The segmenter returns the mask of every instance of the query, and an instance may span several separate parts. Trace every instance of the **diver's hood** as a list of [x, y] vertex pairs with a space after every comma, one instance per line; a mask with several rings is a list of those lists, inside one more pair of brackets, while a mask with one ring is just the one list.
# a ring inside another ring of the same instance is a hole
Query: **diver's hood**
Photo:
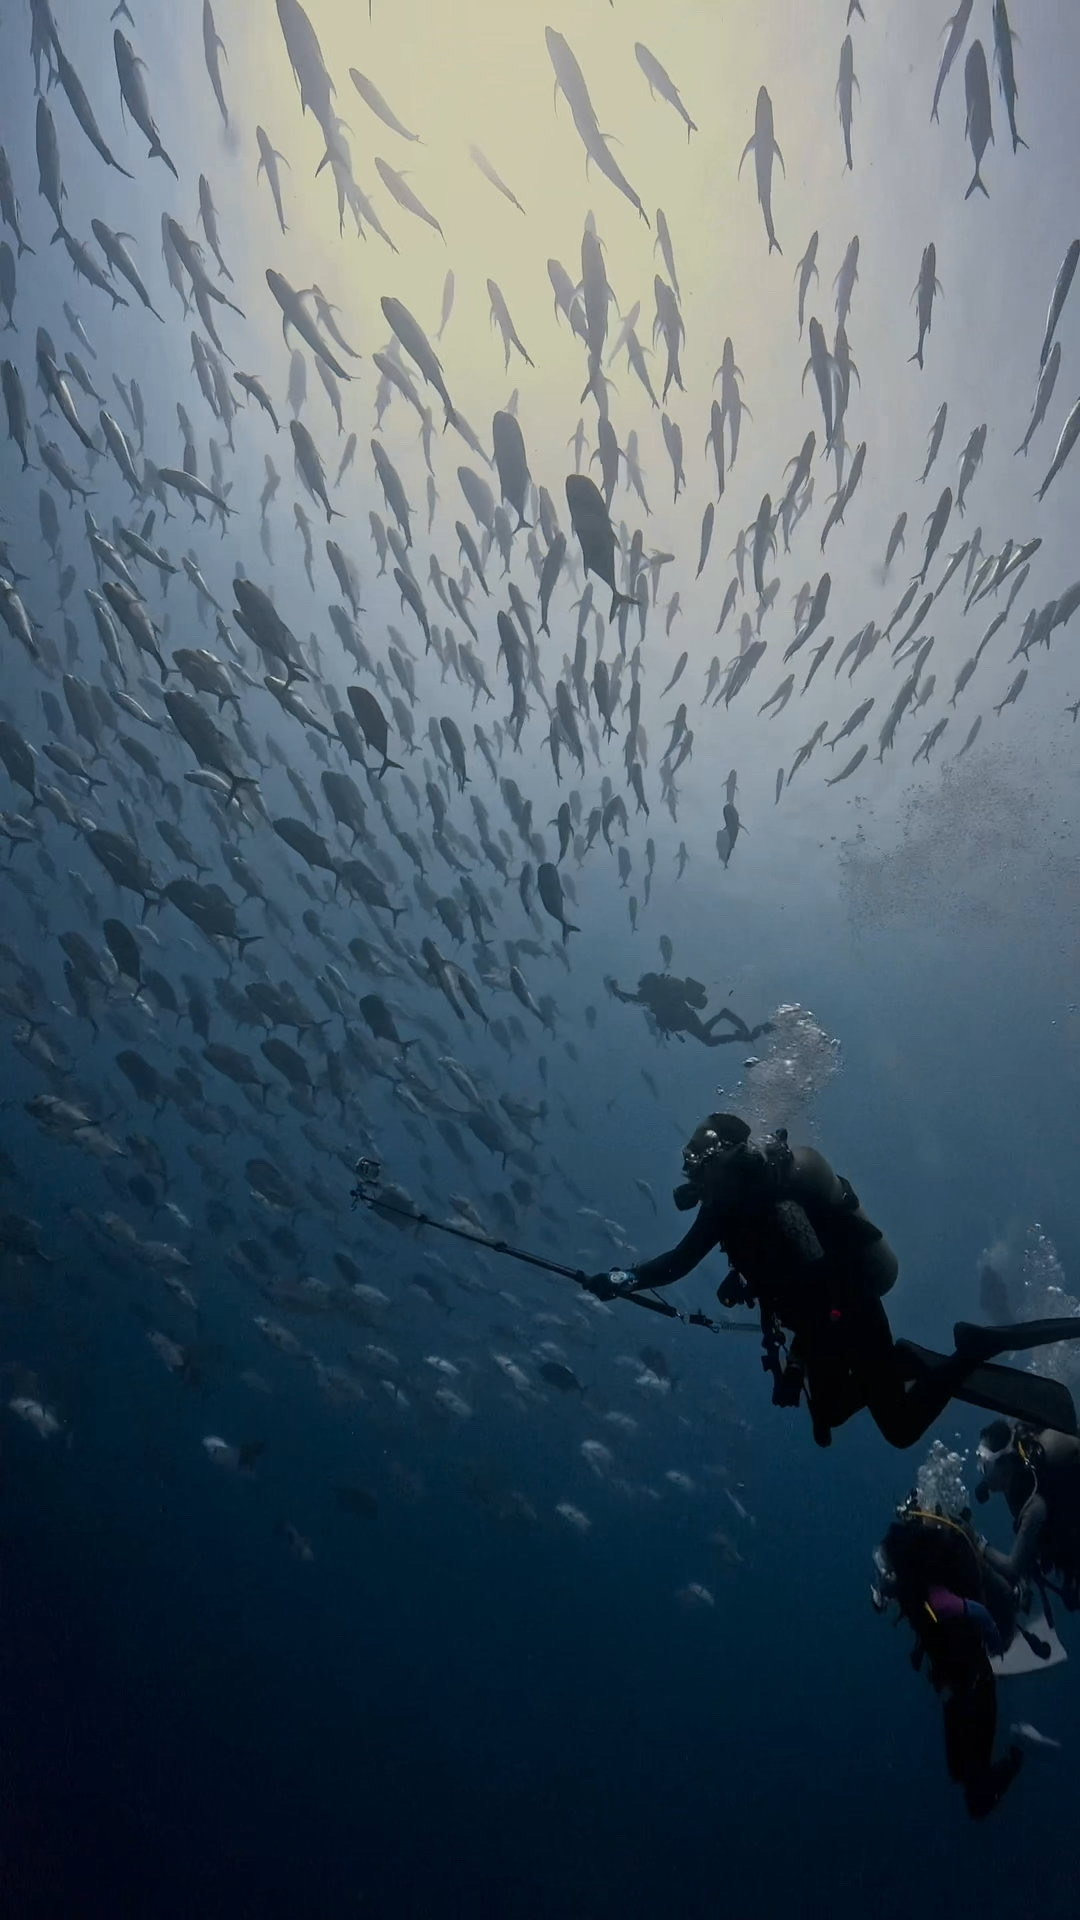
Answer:
[[687, 1152], [709, 1146], [736, 1146], [745, 1143], [750, 1137], [751, 1129], [748, 1123], [738, 1115], [726, 1113], [715, 1112], [709, 1114], [695, 1131], [687, 1145]]
[[[675, 1206], [684, 1211], [699, 1203], [707, 1196], [711, 1184], [727, 1173], [744, 1176], [747, 1193], [765, 1175], [787, 1165], [790, 1160], [786, 1131], [780, 1128], [761, 1148], [752, 1143], [750, 1126], [739, 1115], [713, 1112], [699, 1125], [683, 1149], [683, 1168], [686, 1179], [673, 1191]], [[738, 1188], [737, 1179], [731, 1198], [735, 1198]]]
[[751, 1130], [748, 1124], [737, 1115], [712, 1112], [694, 1131], [683, 1150], [684, 1171], [690, 1177], [709, 1160], [718, 1160], [745, 1145], [749, 1139]]
[[686, 1178], [674, 1191], [673, 1198], [677, 1209], [687, 1211], [702, 1201], [708, 1189], [710, 1177], [731, 1163], [740, 1152], [745, 1152], [751, 1129], [739, 1116], [712, 1112], [695, 1130], [683, 1149], [683, 1170]]

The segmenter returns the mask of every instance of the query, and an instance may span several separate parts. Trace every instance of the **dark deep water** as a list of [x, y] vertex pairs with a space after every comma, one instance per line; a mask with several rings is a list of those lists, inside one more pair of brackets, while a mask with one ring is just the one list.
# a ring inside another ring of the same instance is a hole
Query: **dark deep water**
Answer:
[[[798, 1604], [784, 1587], [786, 1556], [779, 1542], [755, 1560], [751, 1587], [726, 1599], [719, 1628], [641, 1601], [643, 1541], [626, 1527], [591, 1574], [586, 1604], [545, 1546], [493, 1536], [473, 1516], [432, 1518], [379, 1546], [379, 1569], [355, 1570], [321, 1606], [263, 1542], [235, 1534], [232, 1562], [205, 1528], [169, 1554], [167, 1516], [129, 1514], [125, 1538], [98, 1523], [88, 1484], [51, 1517], [64, 1542], [21, 1514], [8, 1531], [4, 1597], [4, 1865], [8, 1910], [21, 1916], [80, 1914], [498, 1913], [515, 1916], [710, 1913], [725, 1899], [749, 1914], [845, 1912], [871, 1901], [880, 1914], [1030, 1911], [1068, 1915], [1074, 1886], [1060, 1827], [1069, 1820], [1068, 1773], [1030, 1768], [996, 1824], [968, 1829], [946, 1788], [932, 1697], [908, 1672], [901, 1640], [847, 1601], [863, 1588], [861, 1541], [826, 1559], [811, 1527], [786, 1547], [805, 1553]], [[1070, 1675], [1056, 1690], [1054, 1725], [1067, 1729], [1077, 1701]], [[651, 1534], [650, 1557], [680, 1554], [680, 1537]], [[149, 1523], [161, 1560], [145, 1564]]]

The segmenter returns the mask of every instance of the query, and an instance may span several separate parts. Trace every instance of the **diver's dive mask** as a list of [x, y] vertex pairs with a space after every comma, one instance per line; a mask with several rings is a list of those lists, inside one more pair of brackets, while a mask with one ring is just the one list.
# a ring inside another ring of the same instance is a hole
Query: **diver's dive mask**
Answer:
[[[756, 1182], [770, 1162], [771, 1148], [761, 1149], [751, 1142], [749, 1125], [736, 1114], [712, 1113], [697, 1128], [683, 1150], [684, 1182], [674, 1190], [674, 1204], [681, 1210], [688, 1210], [719, 1189], [733, 1198]], [[780, 1151], [787, 1154], [786, 1135], [781, 1131], [775, 1138]]]
[[981, 1431], [976, 1450], [976, 1459], [984, 1476], [988, 1474], [996, 1462], [1011, 1448], [1013, 1441], [1013, 1429], [1006, 1419], [997, 1419]]
[[983, 1429], [976, 1448], [976, 1458], [982, 1477], [975, 1491], [975, 1499], [980, 1504], [986, 1503], [993, 1491], [1004, 1489], [1008, 1476], [1001, 1471], [1007, 1462], [1014, 1461], [1036, 1477], [1042, 1461], [1042, 1450], [1033, 1432], [1000, 1419]]
[[999, 1465], [1012, 1450], [1014, 1437], [1010, 1423], [1004, 1419], [997, 1419], [982, 1430], [974, 1455], [982, 1478], [975, 1489], [974, 1496], [977, 1503], [984, 1504], [997, 1486]]

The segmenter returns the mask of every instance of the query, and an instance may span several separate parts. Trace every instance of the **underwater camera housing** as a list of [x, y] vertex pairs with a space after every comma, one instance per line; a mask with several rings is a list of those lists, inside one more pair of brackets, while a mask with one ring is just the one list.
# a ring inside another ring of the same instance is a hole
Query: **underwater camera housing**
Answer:
[[349, 1194], [353, 1211], [359, 1203], [371, 1204], [377, 1194], [380, 1185], [382, 1170], [381, 1163], [373, 1158], [360, 1157], [355, 1164], [356, 1183]]

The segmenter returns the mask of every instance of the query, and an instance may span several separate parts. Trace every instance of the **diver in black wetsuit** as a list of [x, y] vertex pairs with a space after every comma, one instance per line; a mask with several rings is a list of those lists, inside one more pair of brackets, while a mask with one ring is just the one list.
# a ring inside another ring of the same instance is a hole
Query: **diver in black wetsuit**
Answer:
[[[1010, 1327], [978, 1327], [959, 1322], [954, 1330], [955, 1352], [945, 1357], [894, 1339], [881, 1299], [895, 1283], [899, 1262], [881, 1232], [865, 1215], [853, 1190], [814, 1148], [791, 1149], [782, 1130], [760, 1147], [751, 1142], [748, 1124], [735, 1115], [713, 1114], [699, 1127], [683, 1152], [686, 1180], [673, 1196], [681, 1209], [699, 1208], [693, 1227], [676, 1248], [619, 1276], [594, 1275], [587, 1284], [601, 1298], [669, 1285], [685, 1276], [719, 1245], [733, 1269], [717, 1293], [724, 1306], [759, 1305], [775, 1405], [796, 1405], [807, 1395], [817, 1443], [829, 1446], [833, 1429], [865, 1407], [889, 1443], [901, 1449], [917, 1442], [955, 1396], [990, 1410], [1077, 1433], [1076, 1415], [1070, 1395], [1059, 1383], [1018, 1371], [984, 1364], [997, 1354], [1080, 1336], [1078, 1320], [1029, 1322]], [[793, 1336], [783, 1364], [784, 1332]]]
[[999, 1419], [983, 1430], [977, 1451], [983, 1477], [974, 1495], [983, 1504], [996, 1492], [1003, 1494], [1014, 1522], [1014, 1545], [1007, 1555], [988, 1545], [986, 1552], [990, 1564], [1007, 1579], [1022, 1585], [1031, 1582], [1042, 1591], [1048, 1584], [1070, 1612], [1080, 1610], [1080, 1440], [1051, 1430], [1038, 1431]]
[[997, 1724], [996, 1680], [990, 1658], [1006, 1650], [1017, 1630], [1017, 1600], [1014, 1588], [990, 1565], [982, 1544], [967, 1525], [941, 1514], [921, 1511], [912, 1498], [898, 1513], [875, 1555], [880, 1580], [872, 1589], [872, 1602], [880, 1613], [893, 1601], [916, 1634], [912, 1663], [918, 1671], [925, 1663], [934, 1688], [942, 1697], [946, 1758], [949, 1775], [962, 1786], [971, 1818], [984, 1818], [997, 1806], [1022, 1765], [1023, 1753], [1015, 1744], [996, 1762], [993, 1756]]
[[[637, 991], [632, 994], [622, 990], [612, 976], [605, 976], [605, 985], [610, 995], [624, 1003], [643, 1005], [663, 1036], [676, 1035], [680, 1040], [689, 1036], [709, 1047], [740, 1041], [745, 1044], [772, 1030], [769, 1022], [751, 1028], [732, 1010], [726, 1007], [703, 1021], [699, 1016], [707, 1004], [708, 994], [703, 984], [690, 977], [683, 979], [667, 974], [646, 973], [639, 979]], [[732, 1031], [718, 1034], [713, 1030], [721, 1020], [730, 1023]]]

